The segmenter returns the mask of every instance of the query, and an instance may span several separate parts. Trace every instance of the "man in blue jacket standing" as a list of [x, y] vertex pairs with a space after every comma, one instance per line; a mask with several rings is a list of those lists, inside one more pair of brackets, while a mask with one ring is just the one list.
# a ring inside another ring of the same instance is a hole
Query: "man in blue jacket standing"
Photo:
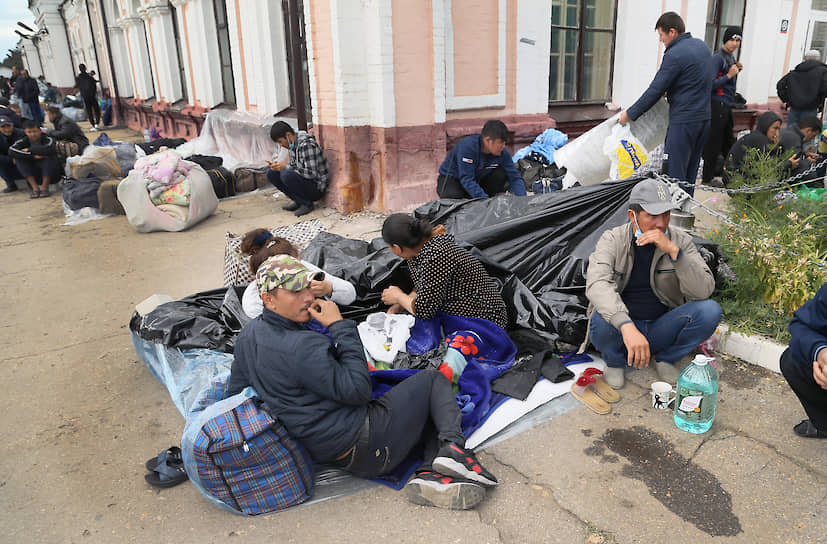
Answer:
[[469, 198], [484, 198], [506, 191], [509, 186], [512, 193], [519, 196], [526, 196], [525, 183], [518, 171], [510, 154], [507, 150], [508, 130], [505, 124], [498, 120], [489, 120], [484, 124], [481, 134], [467, 136], [458, 142], [449, 152], [439, 169], [439, 175], [437, 179], [437, 192], [440, 198], [464, 199]]
[[741, 27], [727, 27], [723, 36], [723, 45], [710, 59], [710, 72], [713, 78], [711, 100], [711, 118], [709, 135], [703, 153], [704, 164], [702, 178], [704, 185], [713, 185], [713, 179], [716, 174], [719, 156], [726, 158], [735, 141], [732, 111], [736, 88], [736, 77], [743, 68], [742, 64], [732, 55], [741, 43]]
[[799, 399], [809, 419], [803, 420], [793, 428], [797, 435], [808, 438], [827, 438], [827, 348], [827, 292], [827, 285], [820, 288], [815, 297], [807, 302], [794, 313], [794, 317], [788, 328], [791, 336], [789, 347], [781, 356], [780, 367], [785, 378]]
[[[637, 119], [647, 111], [665, 94], [670, 107], [669, 124], [664, 149], [668, 162], [668, 176], [694, 184], [709, 129], [712, 80], [709, 70], [710, 50], [703, 41], [692, 37], [685, 29], [684, 22], [676, 12], [666, 12], [660, 16], [655, 26], [661, 41], [666, 47], [660, 68], [648, 88], [634, 104], [620, 114], [619, 123], [624, 124]], [[694, 195], [694, 188], [689, 187], [686, 191]]]

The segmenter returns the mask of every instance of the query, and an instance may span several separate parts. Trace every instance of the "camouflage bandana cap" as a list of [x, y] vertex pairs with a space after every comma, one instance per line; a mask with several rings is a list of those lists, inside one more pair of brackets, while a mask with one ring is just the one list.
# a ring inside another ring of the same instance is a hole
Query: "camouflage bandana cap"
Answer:
[[260, 295], [280, 287], [291, 291], [298, 292], [310, 286], [312, 274], [300, 261], [288, 255], [283, 254], [270, 257], [259, 266], [256, 279]]

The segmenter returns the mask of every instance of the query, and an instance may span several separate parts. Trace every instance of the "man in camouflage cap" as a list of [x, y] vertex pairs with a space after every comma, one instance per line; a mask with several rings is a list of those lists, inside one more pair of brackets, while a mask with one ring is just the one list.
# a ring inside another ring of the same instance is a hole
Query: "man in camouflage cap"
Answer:
[[[456, 509], [471, 509], [484, 498], [485, 488], [496, 485], [497, 479], [481, 466], [471, 451], [464, 448], [460, 412], [450, 382], [436, 369], [423, 370], [404, 380], [380, 398], [372, 400], [372, 387], [364, 351], [355, 322], [343, 319], [335, 302], [314, 298], [310, 288], [312, 273], [299, 261], [287, 255], [269, 257], [259, 268], [256, 279], [264, 311], [244, 327], [236, 342], [229, 386], [231, 396], [252, 385], [268, 408], [319, 463], [335, 466], [362, 477], [374, 477], [392, 472], [414, 449], [424, 444], [426, 461], [406, 487], [407, 497], [414, 503]], [[328, 329], [329, 337], [306, 326], [312, 318]]]

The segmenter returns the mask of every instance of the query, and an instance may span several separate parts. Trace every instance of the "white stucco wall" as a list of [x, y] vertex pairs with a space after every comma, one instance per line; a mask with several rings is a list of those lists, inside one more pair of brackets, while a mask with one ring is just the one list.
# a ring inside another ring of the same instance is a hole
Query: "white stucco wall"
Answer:
[[[517, 20], [517, 47], [516, 72], [519, 78], [516, 88], [516, 114], [532, 114], [541, 113], [547, 110], [549, 88], [548, 71], [550, 50], [551, 28], [549, 22], [551, 18], [551, 3], [546, 0], [523, 0], [518, 3]], [[536, 66], [546, 66], [545, 70], [537, 70]]]

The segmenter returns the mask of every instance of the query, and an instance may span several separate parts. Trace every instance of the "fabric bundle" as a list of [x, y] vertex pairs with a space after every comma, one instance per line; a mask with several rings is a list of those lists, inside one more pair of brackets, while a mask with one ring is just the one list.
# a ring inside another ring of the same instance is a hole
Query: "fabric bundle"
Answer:
[[163, 151], [139, 159], [135, 162], [134, 169], [143, 178], [151, 200], [154, 204], [163, 204], [188, 205], [190, 196], [190, 188], [188, 184], [184, 184], [191, 169], [192, 165], [180, 157], [177, 153], [170, 151]]

